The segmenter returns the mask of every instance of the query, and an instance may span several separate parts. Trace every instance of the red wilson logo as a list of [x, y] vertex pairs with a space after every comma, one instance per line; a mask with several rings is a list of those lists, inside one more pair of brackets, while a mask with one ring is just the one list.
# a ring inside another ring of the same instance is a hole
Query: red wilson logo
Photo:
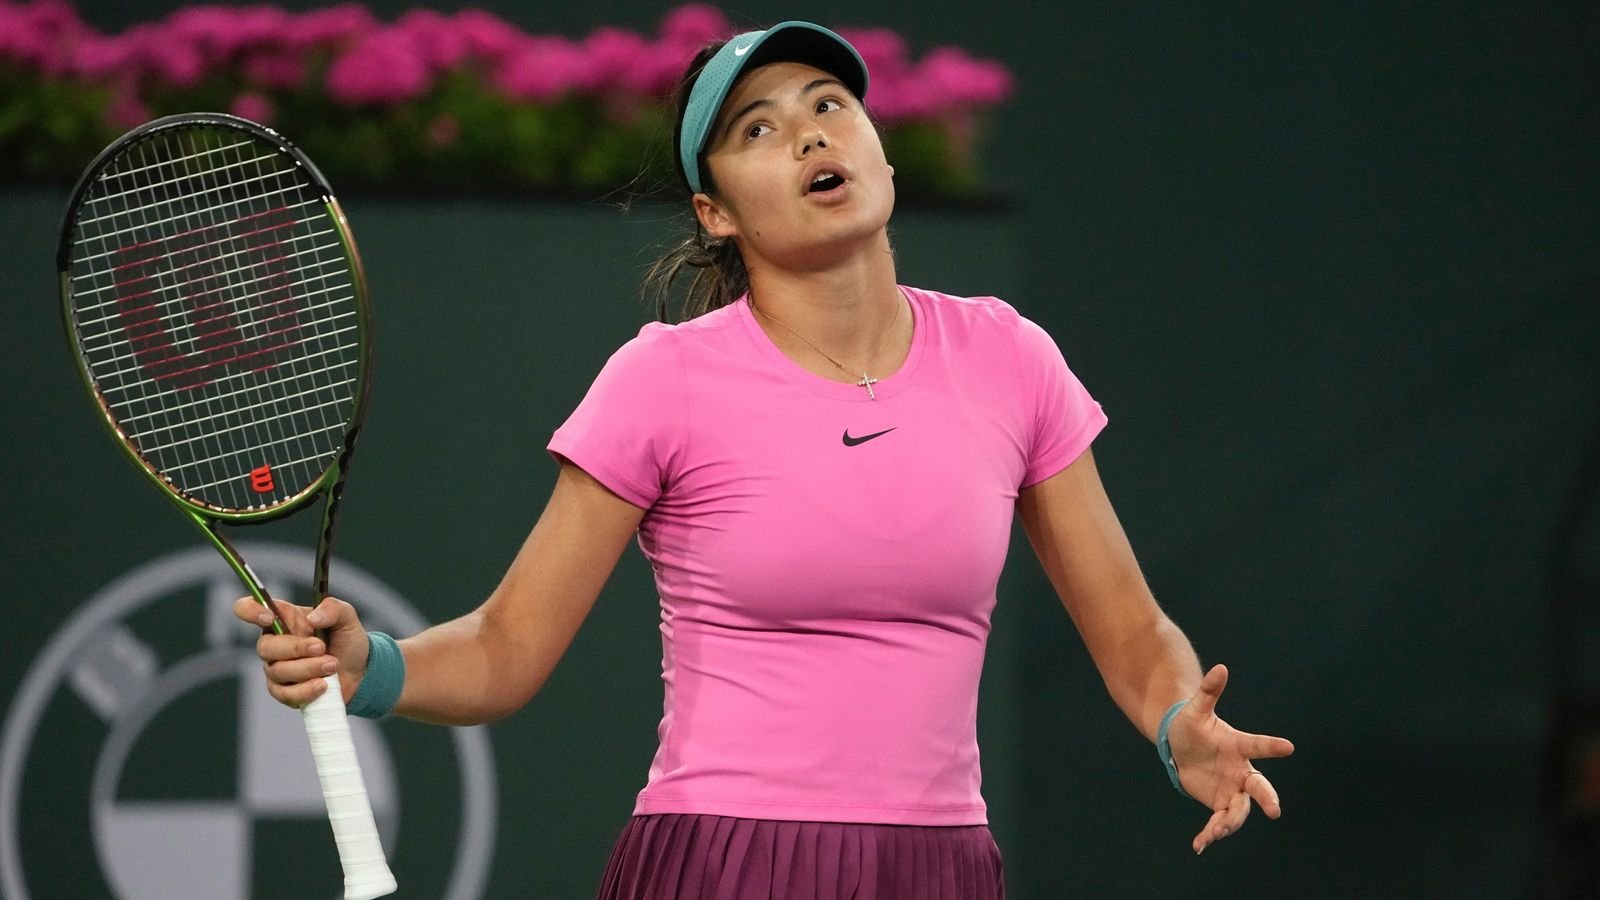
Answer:
[[257, 493], [266, 494], [275, 491], [275, 485], [272, 473], [269, 465], [264, 464], [250, 471], [249, 477], [252, 489]]

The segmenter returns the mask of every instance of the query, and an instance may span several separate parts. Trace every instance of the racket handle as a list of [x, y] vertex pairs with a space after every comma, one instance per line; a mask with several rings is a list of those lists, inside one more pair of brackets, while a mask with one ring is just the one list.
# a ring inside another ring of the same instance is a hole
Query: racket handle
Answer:
[[303, 709], [304, 721], [345, 878], [345, 900], [368, 900], [392, 893], [397, 889], [397, 883], [386, 862], [356, 754], [337, 674], [326, 677], [327, 689]]

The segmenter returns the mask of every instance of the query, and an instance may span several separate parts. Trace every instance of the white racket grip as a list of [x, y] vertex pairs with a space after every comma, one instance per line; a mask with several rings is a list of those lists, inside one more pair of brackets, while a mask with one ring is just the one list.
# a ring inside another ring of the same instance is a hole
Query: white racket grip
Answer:
[[397, 889], [397, 883], [387, 864], [357, 759], [337, 674], [326, 677], [328, 688], [303, 709], [304, 721], [345, 878], [345, 900], [369, 900], [392, 893]]

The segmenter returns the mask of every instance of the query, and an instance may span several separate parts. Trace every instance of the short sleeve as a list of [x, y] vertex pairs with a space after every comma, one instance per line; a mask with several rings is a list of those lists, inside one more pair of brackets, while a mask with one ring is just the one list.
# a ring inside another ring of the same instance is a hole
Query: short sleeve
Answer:
[[1028, 373], [1031, 389], [1023, 394], [1033, 398], [1033, 429], [1024, 479], [1019, 487], [1029, 487], [1061, 471], [1083, 454], [1109, 421], [1101, 407], [1069, 368], [1055, 341], [1041, 327], [1025, 318], [1020, 318], [1019, 349], [1024, 371]]
[[660, 498], [680, 457], [686, 429], [681, 353], [667, 328], [657, 325], [649, 325], [611, 356], [576, 409], [555, 432], [546, 449], [558, 460], [576, 465], [626, 501], [647, 510]]

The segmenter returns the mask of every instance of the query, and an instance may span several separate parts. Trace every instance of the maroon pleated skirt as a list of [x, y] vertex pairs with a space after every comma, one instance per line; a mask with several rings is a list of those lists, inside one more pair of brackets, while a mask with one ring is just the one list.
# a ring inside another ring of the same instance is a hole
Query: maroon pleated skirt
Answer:
[[616, 843], [596, 900], [1003, 900], [1003, 861], [987, 826], [937, 827], [758, 820], [705, 815], [665, 814], [632, 817]]

